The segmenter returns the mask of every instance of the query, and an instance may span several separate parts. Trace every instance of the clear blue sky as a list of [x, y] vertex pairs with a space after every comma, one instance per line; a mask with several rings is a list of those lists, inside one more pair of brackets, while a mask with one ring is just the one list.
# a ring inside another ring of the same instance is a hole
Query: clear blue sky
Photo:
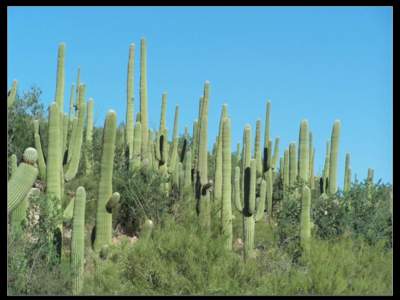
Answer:
[[129, 43], [136, 43], [135, 66], [135, 114], [139, 109], [139, 46], [141, 37], [146, 37], [148, 48], [149, 127], [158, 128], [162, 93], [168, 91], [167, 126], [172, 130], [175, 105], [180, 105], [180, 134], [187, 125], [191, 133], [193, 120], [198, 116], [198, 98], [202, 93], [205, 79], [211, 81], [211, 95], [209, 113], [209, 146], [211, 147], [217, 133], [220, 111], [223, 103], [227, 103], [233, 131], [233, 150], [242, 139], [242, 132], [246, 123], [251, 123], [254, 140], [256, 118], [260, 118], [264, 127], [266, 98], [271, 100], [271, 137], [280, 136], [280, 155], [292, 140], [297, 142], [300, 122], [303, 118], [308, 119], [316, 150], [315, 173], [323, 168], [326, 142], [330, 137], [334, 119], [340, 119], [342, 123], [339, 153], [339, 187], [343, 186], [345, 152], [350, 152], [353, 175], [357, 173], [359, 179], [365, 179], [368, 167], [375, 169], [375, 179], [382, 178], [384, 182], [392, 182], [393, 164], [393, 125], [392, 33], [393, 13], [391, 7], [187, 7], [52, 7], [10, 7], [8, 13], [8, 87], [14, 78], [19, 80], [19, 91], [23, 91], [35, 84], [43, 90], [42, 100], [47, 105], [54, 99], [57, 47], [60, 42], [66, 42], [66, 78], [65, 111], [68, 107], [70, 86], [76, 82], [77, 67], [81, 65], [81, 81], [87, 85], [87, 96], [95, 98], [95, 126], [102, 126], [107, 109], [115, 109], [119, 123], [125, 120], [127, 63]]

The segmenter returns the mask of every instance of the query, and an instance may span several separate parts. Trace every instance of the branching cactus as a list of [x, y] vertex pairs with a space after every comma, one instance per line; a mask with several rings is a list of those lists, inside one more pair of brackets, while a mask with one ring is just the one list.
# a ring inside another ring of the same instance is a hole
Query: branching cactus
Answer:
[[84, 187], [81, 186], [76, 189], [76, 195], [73, 212], [72, 234], [71, 243], [71, 269], [73, 277], [72, 288], [72, 295], [78, 295], [81, 291], [83, 286], [84, 280], [84, 260], [85, 228], [85, 216], [86, 194]]
[[188, 150], [186, 153], [184, 163], [184, 181], [183, 185], [185, 196], [186, 197], [190, 197], [192, 194], [192, 183], [191, 172], [192, 168], [191, 161], [191, 154], [192, 156], [191, 150]]
[[22, 161], [16, 170], [12, 175], [8, 182], [7, 205], [7, 212], [9, 213], [15, 209], [21, 201], [23, 201], [30, 190], [36, 179], [38, 175], [38, 170], [36, 165], [37, 159], [37, 153], [36, 149], [32, 148], [27, 148], [24, 152]]
[[14, 80], [12, 84], [12, 86], [7, 95], [7, 107], [10, 108], [13, 104], [15, 100], [16, 96], [17, 88], [17, 84], [18, 84], [17, 80]]
[[330, 160], [329, 167], [329, 194], [334, 195], [337, 191], [337, 171], [339, 146], [340, 128], [341, 124], [339, 120], [335, 120], [332, 131], [331, 140]]
[[107, 202], [112, 198], [112, 183], [113, 165], [115, 149], [116, 126], [117, 118], [115, 111], [110, 110], [107, 114], [103, 131], [103, 147], [101, 160], [100, 173], [99, 189], [97, 202], [96, 217], [94, 249], [96, 251], [100, 251], [103, 246], [111, 243], [112, 233], [112, 214], [106, 210]]
[[63, 158], [67, 147], [68, 142], [68, 138], [69, 120], [68, 115], [64, 113], [62, 118], [63, 122], [63, 132], [62, 149], [62, 156]]
[[78, 170], [82, 150], [83, 132], [84, 122], [86, 110], [86, 103], [84, 99], [85, 93], [85, 85], [81, 85], [79, 93], [79, 100], [78, 105], [79, 103], [78, 121], [76, 129], [76, 133], [75, 138], [72, 142], [73, 142], [72, 148], [71, 159], [66, 168], [65, 177], [64, 175], [65, 181], [69, 181], [73, 179], [76, 175]]
[[[59, 130], [60, 137], [59, 141], [60, 145], [58, 149], [61, 153], [61, 160], [64, 154], [63, 142], [64, 140], [64, 112], [63, 114], [64, 106], [64, 99], [65, 77], [65, 43], [60, 43], [58, 48], [57, 63], [56, 86], [55, 100], [58, 106], [59, 112], [60, 123]], [[60, 165], [62, 164], [62, 161], [59, 161]]]
[[147, 45], [146, 41], [143, 37], [141, 40], [140, 57], [140, 112], [140, 118], [142, 130], [142, 141], [141, 145], [142, 149], [141, 154], [142, 160], [148, 158], [148, 152], [147, 148], [148, 142], [148, 105], [147, 82]]
[[132, 159], [133, 153], [133, 145], [134, 127], [134, 123], [133, 119], [134, 115], [134, 59], [135, 45], [131, 44], [129, 48], [128, 68], [127, 75], [127, 87], [126, 122], [126, 142], [128, 147], [129, 157], [129, 161], [133, 160]]
[[301, 197], [302, 203], [300, 223], [300, 243], [306, 257], [308, 256], [310, 251], [311, 233], [311, 229], [312, 225], [311, 220], [311, 192], [308, 186], [304, 185], [302, 189], [302, 193]]
[[226, 117], [223, 120], [222, 130], [221, 134], [222, 138], [222, 175], [222, 207], [221, 211], [222, 227], [222, 234], [227, 237], [226, 244], [226, 248], [230, 250], [232, 249], [232, 240], [233, 236], [232, 229], [232, 223], [231, 192], [232, 188], [231, 183], [231, 174], [232, 170], [231, 161], [231, 128], [230, 119]]
[[[235, 167], [234, 192], [235, 204], [236, 208], [243, 216], [244, 242], [244, 259], [250, 258], [254, 257], [254, 237], [255, 223], [262, 219], [264, 215], [266, 191], [266, 181], [262, 178], [260, 189], [260, 196], [256, 209], [256, 163], [255, 159], [251, 159], [250, 163], [250, 167], [246, 167], [244, 174], [244, 187], [242, 192], [240, 189], [240, 167]], [[244, 197], [240, 197], [242, 193]], [[243, 198], [243, 207], [242, 204], [242, 200]]]
[[198, 129], [199, 121], [197, 120], [196, 119], [193, 123], [193, 133], [192, 131], [193, 136], [191, 148], [192, 150], [192, 175], [193, 173], [192, 178], [193, 180], [196, 173], [197, 164], [198, 148]]

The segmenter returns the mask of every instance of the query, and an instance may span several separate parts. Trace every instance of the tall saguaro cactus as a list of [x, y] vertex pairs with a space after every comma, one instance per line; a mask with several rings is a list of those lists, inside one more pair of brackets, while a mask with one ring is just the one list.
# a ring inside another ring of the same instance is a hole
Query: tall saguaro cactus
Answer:
[[34, 137], [35, 147], [37, 150], [38, 155], [38, 159], [39, 175], [42, 180], [46, 180], [46, 164], [45, 162], [41, 144], [41, 141], [39, 133], [39, 120], [33, 120], [34, 132]]
[[297, 173], [298, 165], [297, 167], [296, 149], [296, 145], [293, 141], [289, 146], [289, 186], [292, 187], [294, 186], [297, 180]]
[[303, 182], [308, 182], [309, 157], [309, 152], [308, 148], [309, 144], [308, 138], [309, 138], [308, 124], [308, 120], [302, 120], [301, 122], [299, 136], [299, 147], [298, 151], [299, 153], [298, 158], [299, 156], [298, 163], [298, 175], [299, 179]]
[[127, 98], [126, 102], [127, 107], [126, 112], [126, 136], [125, 140], [128, 147], [129, 155], [129, 163], [132, 159], [133, 151], [133, 139], [134, 123], [133, 119], [134, 113], [134, 58], [135, 44], [132, 43], [129, 48], [128, 68], [127, 77]]
[[231, 163], [231, 128], [230, 119], [226, 117], [223, 119], [222, 132], [221, 131], [222, 137], [222, 211], [222, 233], [227, 237], [226, 244], [227, 249], [232, 249], [232, 219], [231, 196], [231, 172], [232, 168]]
[[283, 185], [284, 191], [288, 191], [287, 190], [289, 186], [289, 151], [287, 148], [284, 152], [284, 160]]
[[345, 162], [345, 166], [344, 183], [344, 192], [348, 192], [350, 190], [351, 178], [350, 160], [350, 153], [346, 153]]
[[85, 148], [85, 159], [86, 173], [87, 175], [92, 174], [93, 170], [93, 142], [92, 144], [93, 138], [93, 111], [94, 101], [91, 97], [88, 101], [87, 106], [87, 120]]
[[336, 193], [337, 189], [337, 172], [338, 156], [339, 146], [340, 128], [341, 124], [339, 120], [335, 120], [332, 131], [331, 140], [330, 160], [329, 167], [329, 194], [333, 195], [334, 194]]
[[327, 193], [327, 191], [329, 183], [329, 172], [330, 154], [330, 141], [327, 141], [326, 144], [326, 151], [324, 167], [323, 172], [323, 178], [322, 191], [323, 193]]
[[71, 269], [73, 277], [72, 288], [72, 294], [77, 295], [80, 293], [83, 286], [84, 266], [84, 252], [85, 216], [86, 194], [85, 188], [81, 186], [77, 188], [74, 202], [73, 217], [72, 227], [71, 250]]
[[132, 169], [135, 170], [139, 169], [141, 165], [141, 137], [142, 139], [141, 133], [142, 135], [141, 128], [141, 124], [140, 122], [136, 122], [136, 124], [134, 130], [133, 148], [132, 163]]
[[103, 132], [103, 147], [101, 160], [99, 188], [96, 212], [96, 229], [94, 245], [95, 251], [100, 251], [103, 246], [111, 243], [112, 233], [112, 214], [108, 212], [106, 207], [107, 203], [112, 197], [112, 183], [113, 165], [115, 149], [116, 127], [117, 117], [115, 111], [109, 110], [106, 117]]
[[269, 157], [268, 152], [271, 153], [271, 149], [267, 149], [269, 148], [270, 134], [270, 118], [271, 102], [268, 100], [266, 104], [266, 110], [265, 129], [264, 148], [264, 167], [263, 165], [264, 169], [263, 172], [265, 173], [270, 167], [269, 163], [271, 158]]
[[178, 159], [178, 132], [179, 110], [179, 106], [177, 105], [175, 109], [174, 123], [173, 132], [173, 138], [172, 151], [171, 151], [169, 167], [171, 171], [172, 172], [176, 171], [175, 170]]
[[16, 170], [12, 175], [8, 182], [7, 191], [7, 212], [9, 213], [15, 209], [21, 201], [23, 201], [26, 196], [31, 188], [36, 179], [38, 174], [38, 170], [36, 166], [37, 156], [37, 151], [33, 148], [27, 148], [24, 152], [22, 161], [19, 165]]
[[256, 122], [256, 131], [255, 140], [254, 157], [256, 161], [256, 169], [257, 177], [258, 177], [262, 176], [263, 172], [262, 158], [261, 147], [261, 121], [259, 118]]
[[276, 166], [279, 156], [279, 146], [280, 138], [278, 137], [275, 138], [274, 149], [274, 153], [272, 157], [271, 163], [271, 167], [275, 170], [276, 170]]
[[144, 38], [141, 39], [140, 58], [140, 110], [142, 133], [142, 142], [141, 147], [142, 151], [142, 160], [148, 158], [148, 148], [147, 150], [148, 142], [148, 105], [147, 82], [147, 45], [146, 41]]

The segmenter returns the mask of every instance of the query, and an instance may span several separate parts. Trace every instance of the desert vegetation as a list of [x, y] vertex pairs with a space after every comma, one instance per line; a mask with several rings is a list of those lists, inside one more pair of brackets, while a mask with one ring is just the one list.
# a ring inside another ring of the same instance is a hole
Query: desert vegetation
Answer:
[[[69, 95], [69, 112], [64, 112], [65, 80], [65, 44], [59, 44], [55, 99], [46, 112], [41, 100], [41, 89], [35, 86], [22, 94], [18, 93], [18, 82], [14, 81], [7, 98], [8, 116], [7, 152], [8, 158], [8, 242], [7, 289], [9, 295], [391, 295], [393, 290], [392, 269], [393, 247], [392, 243], [393, 199], [392, 185], [374, 180], [373, 168], [366, 169], [365, 180], [354, 179], [351, 169], [351, 155], [347, 152], [344, 162], [339, 161], [341, 121], [335, 120], [326, 147], [324, 168], [320, 175], [314, 172], [315, 151], [311, 126], [305, 118], [299, 122], [299, 141], [281, 146], [279, 137], [270, 137], [272, 105], [268, 99], [265, 103], [265, 128], [261, 128], [261, 120], [256, 120], [255, 129], [248, 123], [243, 130], [243, 140], [234, 147], [231, 133], [232, 121], [227, 103], [222, 106], [219, 124], [208, 124], [208, 109], [212, 102], [211, 82], [205, 81], [198, 105], [198, 119], [194, 120], [191, 134], [186, 126], [183, 135], [179, 135], [179, 107], [176, 106], [172, 133], [166, 125], [167, 93], [161, 96], [160, 126], [156, 130], [149, 128], [149, 110], [147, 92], [147, 52], [146, 39], [140, 41], [140, 110], [135, 114], [133, 78], [135, 44], [129, 45], [126, 105], [126, 116], [118, 116], [111, 108], [107, 113], [103, 127], [95, 127], [93, 120], [95, 100], [86, 96], [86, 85], [80, 83], [80, 68]], [[338, 189], [337, 172], [339, 163], [346, 164], [343, 189]], [[209, 126], [219, 126], [218, 136], [210, 137], [208, 133]], [[209, 152], [210, 140], [215, 143]]]

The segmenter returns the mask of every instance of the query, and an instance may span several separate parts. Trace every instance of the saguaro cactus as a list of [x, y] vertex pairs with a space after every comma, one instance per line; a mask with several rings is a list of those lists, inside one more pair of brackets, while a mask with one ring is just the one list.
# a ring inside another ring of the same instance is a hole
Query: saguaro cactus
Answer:
[[7, 191], [8, 189], [7, 198], [7, 212], [9, 213], [17, 207], [20, 202], [24, 200], [36, 179], [38, 174], [38, 170], [36, 166], [37, 157], [37, 153], [36, 149], [28, 147], [24, 152], [22, 161], [19, 165], [17, 169], [8, 182]]
[[293, 141], [289, 146], [289, 186], [292, 187], [294, 186], [297, 180], [297, 167], [296, 149], [296, 145]]
[[231, 196], [231, 172], [232, 168], [231, 163], [231, 126], [229, 118], [224, 118], [222, 128], [222, 169], [222, 207], [221, 211], [222, 219], [222, 234], [226, 236], [226, 245], [227, 249], [232, 249], [232, 219]]
[[308, 124], [308, 120], [302, 120], [301, 122], [299, 136], [299, 146], [298, 153], [299, 151], [298, 158], [299, 156], [298, 163], [298, 175], [299, 179], [303, 182], [308, 182], [309, 178], [308, 179], [309, 159], [309, 152], [308, 148], [309, 144], [308, 138], [309, 138]]
[[86, 173], [87, 175], [92, 174], [93, 170], [93, 151], [92, 147], [93, 147], [92, 143], [93, 139], [93, 110], [94, 102], [92, 98], [90, 98], [87, 104], [87, 125], [86, 129], [85, 154], [85, 159]]
[[134, 89], [133, 91], [134, 85], [134, 58], [135, 44], [131, 43], [129, 49], [128, 67], [127, 76], [127, 100], [126, 108], [127, 106], [126, 113], [126, 143], [128, 147], [129, 155], [129, 163], [132, 159], [133, 153], [133, 139], [134, 123], [133, 119], [134, 113]]
[[179, 111], [179, 107], [177, 104], [175, 111], [174, 123], [173, 132], [173, 140], [172, 149], [169, 162], [169, 168], [173, 173], [175, 169], [178, 159], [178, 129]]
[[7, 95], [7, 107], [10, 108], [13, 104], [15, 100], [16, 96], [17, 88], [17, 84], [18, 84], [17, 80], [14, 80], [12, 84], [12, 86]]
[[301, 246], [306, 256], [308, 256], [310, 250], [311, 230], [311, 193], [309, 187], [305, 186], [304, 184], [302, 191], [302, 205], [300, 223], [300, 238]]
[[60, 202], [61, 199], [61, 160], [62, 160], [60, 148], [61, 145], [60, 140], [61, 139], [59, 126], [60, 127], [59, 109], [57, 103], [53, 102], [49, 110], [48, 135], [48, 141], [47, 164], [46, 168], [47, 174], [46, 173], [47, 187], [47, 194], [55, 196]]
[[38, 155], [38, 159], [39, 175], [42, 180], [46, 180], [46, 166], [42, 149], [40, 136], [39, 133], [39, 120], [35, 120], [33, 121], [34, 131], [34, 137], [35, 147], [37, 150]]
[[[69, 113], [69, 120], [71, 121], [73, 117], [75, 114], [74, 101], [74, 97], [75, 85], [73, 84], [71, 85], [70, 96]], [[72, 121], [69, 125], [69, 130], [71, 130]]]
[[73, 212], [72, 234], [71, 243], [71, 269], [73, 277], [72, 288], [72, 294], [77, 295], [80, 293], [83, 286], [84, 278], [83, 280], [84, 272], [84, 252], [85, 216], [86, 194], [84, 187], [81, 186], [77, 188]]
[[271, 102], [268, 100], [266, 104], [266, 110], [265, 129], [264, 149], [264, 162], [263, 160], [264, 166], [264, 173], [269, 169], [270, 165], [269, 166], [270, 158], [269, 156], [268, 158], [268, 150], [270, 138], [270, 118]]
[[29, 203], [32, 198], [39, 197], [41, 191], [37, 188], [31, 188], [26, 196], [15, 208], [11, 213], [11, 225], [13, 232], [21, 232], [22, 228], [22, 224], [26, 221], [27, 215], [27, 210], [29, 206]]
[[278, 137], [275, 138], [274, 149], [274, 153], [272, 157], [271, 164], [271, 168], [272, 166], [273, 170], [276, 170], [276, 166], [279, 156], [279, 146], [280, 138]]
[[132, 163], [132, 169], [135, 170], [139, 169], [141, 165], [141, 140], [142, 136], [141, 135], [142, 133], [141, 128], [141, 124], [140, 122], [136, 122], [136, 124], [134, 130], [133, 148]]
[[113, 165], [115, 149], [116, 125], [117, 119], [115, 111], [110, 110], [107, 114], [103, 130], [103, 147], [101, 160], [99, 189], [98, 196], [96, 214], [96, 237], [94, 243], [94, 247], [95, 251], [100, 251], [103, 246], [111, 243], [112, 233], [112, 214], [107, 211], [106, 205], [112, 196], [112, 183]]
[[[256, 209], [256, 163], [254, 159], [251, 159], [250, 163], [250, 167], [246, 167], [244, 178], [244, 187], [242, 192], [240, 190], [240, 167], [235, 168], [234, 190], [235, 204], [236, 208], [243, 216], [244, 244], [244, 259], [250, 258], [254, 256], [254, 235], [255, 223], [262, 219], [264, 214], [266, 190], [266, 183], [264, 179], [262, 179], [260, 189], [260, 197]], [[243, 205], [242, 207], [241, 198], [243, 199]], [[243, 197], [240, 195], [243, 194]]]
[[350, 153], [346, 153], [345, 162], [345, 166], [344, 183], [344, 192], [348, 192], [350, 190], [351, 178], [350, 160]]
[[329, 167], [329, 192], [331, 195], [336, 193], [337, 189], [337, 169], [338, 157], [339, 145], [340, 129], [340, 125], [341, 125], [339, 120], [335, 120], [332, 131], [331, 140], [330, 160]]
[[141, 146], [142, 150], [142, 160], [148, 157], [147, 145], [148, 147], [148, 106], [147, 83], [147, 46], [146, 41], [143, 37], [141, 40], [140, 59], [140, 110], [142, 133], [142, 142]]
[[267, 222], [270, 224], [272, 224], [272, 203], [273, 197], [272, 199], [273, 193], [273, 176], [272, 169], [270, 169], [266, 172], [265, 176], [266, 180], [266, 192], [267, 212]]
[[289, 167], [289, 151], [287, 148], [284, 152], [284, 172], [283, 183], [284, 191], [288, 191], [287, 190], [289, 186], [289, 172], [290, 174]]
[[323, 193], [327, 193], [327, 191], [329, 183], [329, 172], [330, 154], [330, 143], [328, 140], [326, 143], [326, 151], [325, 162], [323, 172], [323, 180], [322, 191]]
[[258, 177], [262, 176], [263, 172], [262, 158], [261, 149], [261, 121], [259, 118], [256, 122], [256, 129], [255, 142], [254, 155], [256, 162], [256, 169], [257, 177]]

